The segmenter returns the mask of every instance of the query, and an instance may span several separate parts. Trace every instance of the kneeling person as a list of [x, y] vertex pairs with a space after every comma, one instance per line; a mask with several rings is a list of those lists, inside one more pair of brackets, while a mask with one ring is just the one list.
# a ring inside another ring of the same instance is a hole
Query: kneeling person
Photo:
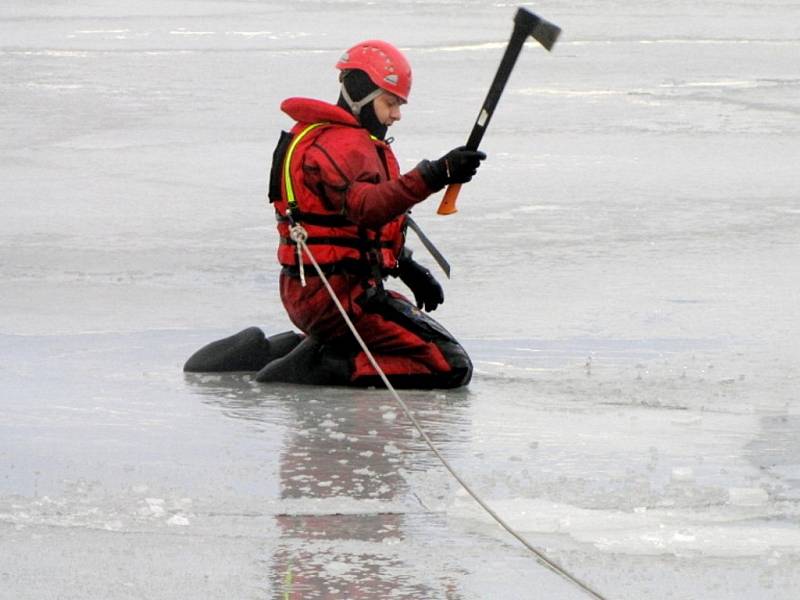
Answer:
[[[307, 244], [355, 326], [390, 381], [397, 387], [452, 388], [468, 384], [473, 368], [467, 353], [448, 331], [420, 309], [431, 311], [444, 301], [442, 288], [429, 271], [413, 260], [411, 251], [404, 246], [408, 210], [448, 184], [469, 182], [486, 155], [458, 147], [436, 161], [425, 160], [403, 175], [386, 137], [387, 129], [401, 118], [401, 106], [407, 101], [411, 86], [411, 68], [403, 55], [389, 43], [370, 39], [347, 50], [335, 66], [340, 70], [340, 95], [336, 105], [313, 99], [291, 98], [284, 101], [280, 108], [297, 122], [289, 133], [283, 133], [274, 154], [269, 191], [278, 222], [281, 299], [290, 318], [303, 334], [286, 333], [268, 338], [254, 327], [200, 349], [184, 366], [187, 371], [258, 370], [257, 381], [366, 386], [380, 384], [380, 378], [354, 339], [312, 263], [289, 236], [293, 221], [307, 230]], [[399, 277], [414, 293], [416, 306], [397, 292], [385, 290], [383, 283], [389, 275]]]

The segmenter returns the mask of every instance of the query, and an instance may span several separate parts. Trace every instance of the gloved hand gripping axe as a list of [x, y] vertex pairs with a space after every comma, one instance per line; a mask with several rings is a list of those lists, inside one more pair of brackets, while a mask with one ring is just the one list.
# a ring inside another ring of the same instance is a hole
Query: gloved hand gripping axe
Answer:
[[[539, 42], [550, 52], [561, 32], [560, 28], [525, 9], [520, 7], [514, 18], [514, 29], [492, 84], [474, 125], [466, 145], [469, 150], [477, 150], [486, 129], [524, 43], [529, 35]], [[437, 211], [439, 214], [448, 215], [456, 212], [456, 202], [461, 184], [452, 184], [448, 187]]]

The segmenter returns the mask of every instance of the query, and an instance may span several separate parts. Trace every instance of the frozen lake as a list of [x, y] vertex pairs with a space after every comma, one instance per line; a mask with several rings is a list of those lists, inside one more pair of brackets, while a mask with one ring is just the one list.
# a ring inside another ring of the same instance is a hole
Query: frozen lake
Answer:
[[[258, 385], [244, 375], [184, 376], [180, 366], [197, 346], [254, 324], [271, 334], [289, 328], [277, 295], [274, 221], [265, 199], [267, 164], [280, 129], [291, 126], [277, 106], [287, 96], [337, 97], [334, 63], [343, 49], [366, 37], [386, 38], [405, 50], [416, 72], [411, 101], [392, 133], [404, 169], [464, 142], [502, 54], [516, 4], [462, 0], [216, 2], [212, 1], [37, 3], [8, 0], [0, 12], [0, 598], [449, 598], [585, 598], [581, 591], [542, 567], [459, 490], [383, 391]], [[455, 217], [435, 216], [438, 196], [416, 208], [413, 215], [454, 265], [444, 305], [433, 314], [471, 350], [477, 373], [468, 390], [403, 393], [441, 450], [483, 497], [532, 543], [608, 598], [795, 599], [800, 588], [800, 314], [800, 44], [797, 2], [581, 1], [525, 5], [565, 29], [552, 55], [531, 42], [524, 50], [482, 145], [489, 157], [476, 180], [463, 189]]]

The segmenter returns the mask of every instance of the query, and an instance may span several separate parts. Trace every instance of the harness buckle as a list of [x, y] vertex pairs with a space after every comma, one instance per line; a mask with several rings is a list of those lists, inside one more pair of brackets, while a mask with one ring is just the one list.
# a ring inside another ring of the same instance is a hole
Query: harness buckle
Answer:
[[308, 237], [307, 231], [295, 219], [291, 208], [286, 211], [286, 213], [291, 225], [290, 230], [290, 238], [295, 242], [297, 250], [297, 258], [300, 281], [302, 287], [306, 287], [306, 281], [304, 269], [303, 248]]

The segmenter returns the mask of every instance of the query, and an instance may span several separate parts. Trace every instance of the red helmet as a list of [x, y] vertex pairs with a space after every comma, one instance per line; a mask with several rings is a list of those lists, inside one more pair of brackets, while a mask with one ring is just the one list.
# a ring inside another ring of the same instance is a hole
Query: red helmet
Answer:
[[336, 68], [341, 70], [358, 69], [366, 72], [372, 82], [379, 87], [394, 94], [406, 102], [410, 93], [412, 78], [411, 67], [402, 53], [394, 46], [384, 41], [376, 40], [368, 40], [355, 45], [344, 53], [336, 64]]

